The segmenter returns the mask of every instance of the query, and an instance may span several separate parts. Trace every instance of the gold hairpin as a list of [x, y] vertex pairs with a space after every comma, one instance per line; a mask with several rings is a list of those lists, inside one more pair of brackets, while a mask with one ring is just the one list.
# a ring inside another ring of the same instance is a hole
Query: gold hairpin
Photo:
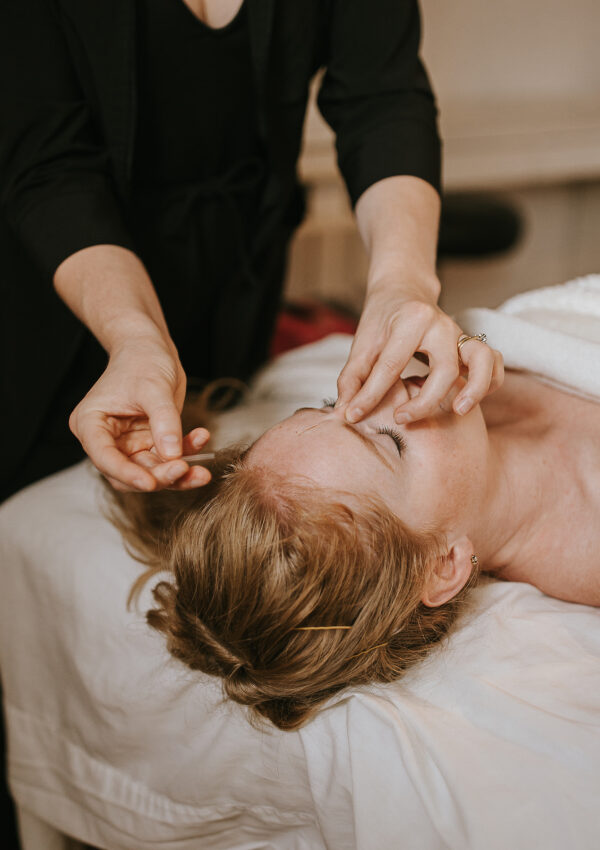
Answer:
[[376, 645], [358, 653], [351, 656], [350, 656], [348, 660], [358, 657], [363, 654], [365, 654], [374, 650], [388, 645], [388, 644], [387, 640], [386, 642]]

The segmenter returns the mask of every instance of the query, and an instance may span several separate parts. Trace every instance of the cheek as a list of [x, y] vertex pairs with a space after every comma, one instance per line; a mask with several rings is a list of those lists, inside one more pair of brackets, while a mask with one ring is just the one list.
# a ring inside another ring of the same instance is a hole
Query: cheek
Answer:
[[457, 507], [464, 497], [470, 481], [475, 472], [479, 427], [463, 420], [426, 427], [422, 427], [418, 433], [416, 426], [413, 434], [407, 434], [407, 443], [410, 449], [406, 457], [407, 485], [403, 500], [403, 519], [416, 530], [429, 526], [444, 526], [454, 518]]

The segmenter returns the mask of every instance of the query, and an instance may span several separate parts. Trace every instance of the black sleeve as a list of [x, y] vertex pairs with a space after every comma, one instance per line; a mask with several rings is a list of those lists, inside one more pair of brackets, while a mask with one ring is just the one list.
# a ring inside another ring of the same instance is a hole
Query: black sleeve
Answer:
[[90, 110], [73, 69], [67, 45], [52, 0], [2, 0], [0, 11], [0, 205], [3, 215], [47, 277], [51, 277], [62, 260], [84, 247], [105, 243], [133, 247], [122, 216], [113, 181], [107, 152], [94, 126]]
[[394, 175], [412, 175], [424, 179], [440, 192], [441, 172], [441, 147], [437, 126], [437, 108], [426, 72], [419, 58], [420, 20], [417, 0], [331, 0], [325, 60], [326, 70], [318, 98], [319, 109], [336, 134], [338, 163], [353, 205], [368, 187], [379, 180]]

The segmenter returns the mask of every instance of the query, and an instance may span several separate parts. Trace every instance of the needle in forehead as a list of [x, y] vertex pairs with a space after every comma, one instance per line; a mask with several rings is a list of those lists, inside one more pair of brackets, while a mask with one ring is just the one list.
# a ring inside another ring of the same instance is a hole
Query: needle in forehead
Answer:
[[317, 422], [317, 423], [304, 429], [300, 432], [301, 435], [307, 432], [316, 428], [321, 424], [323, 424], [321, 422]]
[[[359, 439], [368, 450], [381, 462], [391, 470], [389, 471], [396, 472], [393, 468], [366, 436], [357, 431], [350, 423], [345, 422], [341, 422], [342, 426]], [[295, 411], [295, 414], [306, 411], [314, 411], [319, 413], [326, 414], [326, 410], [315, 408], [304, 407]], [[322, 422], [317, 423], [304, 429], [296, 433], [300, 436], [313, 429], [319, 426]]]
[[[311, 412], [326, 413], [323, 409], [308, 407], [302, 407], [294, 411], [294, 415], [295, 415], [301, 412]], [[317, 427], [322, 424], [319, 420], [316, 423], [301, 430], [297, 432], [299, 436]]]

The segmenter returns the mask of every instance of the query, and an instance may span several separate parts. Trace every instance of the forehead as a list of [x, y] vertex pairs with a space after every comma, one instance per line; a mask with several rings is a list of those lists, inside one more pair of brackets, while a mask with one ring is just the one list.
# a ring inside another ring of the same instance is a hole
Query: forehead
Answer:
[[305, 476], [320, 484], [354, 488], [369, 484], [375, 466], [383, 472], [387, 472], [385, 462], [375, 447], [368, 448], [352, 426], [347, 426], [337, 417], [317, 409], [310, 408], [301, 410], [267, 431], [253, 446], [247, 458], [248, 462], [272, 466], [281, 472]]

